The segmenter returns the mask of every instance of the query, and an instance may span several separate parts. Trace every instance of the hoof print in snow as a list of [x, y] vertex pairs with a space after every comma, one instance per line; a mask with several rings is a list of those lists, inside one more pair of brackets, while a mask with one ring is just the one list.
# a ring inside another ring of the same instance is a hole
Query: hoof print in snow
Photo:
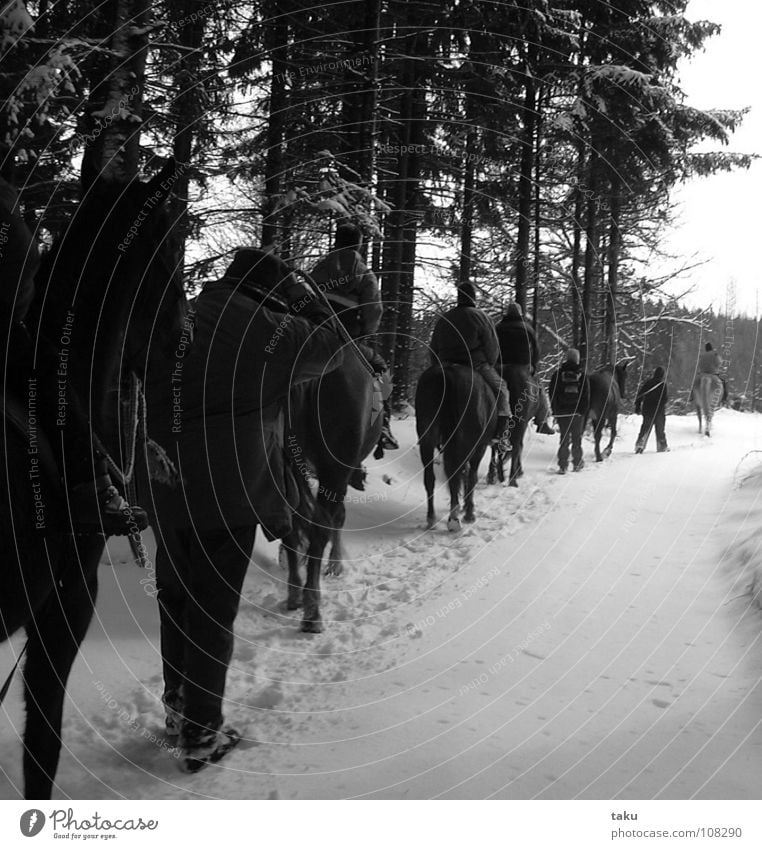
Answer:
[[656, 707], [663, 709], [669, 707], [670, 703], [660, 699], [653, 699], [652, 702]]

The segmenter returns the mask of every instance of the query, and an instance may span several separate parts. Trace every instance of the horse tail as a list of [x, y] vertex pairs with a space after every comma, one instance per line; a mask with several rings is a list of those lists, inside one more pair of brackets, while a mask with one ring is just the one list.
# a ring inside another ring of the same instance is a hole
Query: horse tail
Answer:
[[441, 447], [447, 437], [448, 431], [447, 377], [444, 368], [440, 366], [432, 366], [423, 373], [418, 383], [415, 399], [416, 427], [419, 447], [423, 458], [425, 454], [432, 457], [436, 449]]

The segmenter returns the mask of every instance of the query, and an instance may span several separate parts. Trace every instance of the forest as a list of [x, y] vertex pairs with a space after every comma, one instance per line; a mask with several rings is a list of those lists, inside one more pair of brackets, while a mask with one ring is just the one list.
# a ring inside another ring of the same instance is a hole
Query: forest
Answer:
[[393, 370], [396, 406], [406, 405], [426, 357], [426, 344], [436, 313], [452, 301], [457, 283], [472, 281], [486, 310], [495, 318], [514, 299], [538, 329], [546, 370], [568, 344], [579, 348], [589, 368], [631, 357], [636, 380], [657, 364], [668, 365], [672, 400], [686, 400], [699, 351], [707, 339], [723, 352], [734, 400], [761, 398], [757, 378], [757, 319], [735, 315], [731, 281], [717, 281], [721, 313], [687, 309], [679, 296], [690, 291], [691, 260], [669, 256], [662, 245], [675, 214], [672, 190], [683, 181], [749, 166], [753, 157], [728, 148], [744, 110], [693, 109], [680, 87], [679, 67], [720, 31], [716, 23], [691, 20], [689, 0], [602, 2], [595, 0], [437, 0], [356, 0], [319, 5], [291, 0], [196, 2], [192, 0], [106, 0], [96, 6], [85, 0], [11, 0], [0, 10], [0, 157], [3, 175], [20, 189], [26, 221], [44, 246], [61, 230], [93, 175], [120, 181], [155, 172], [171, 155], [180, 165], [171, 199], [177, 260], [184, 265], [189, 293], [221, 274], [239, 245], [261, 245], [308, 271], [329, 248], [337, 224], [351, 220], [366, 236], [367, 260], [381, 283], [385, 310], [378, 342]]

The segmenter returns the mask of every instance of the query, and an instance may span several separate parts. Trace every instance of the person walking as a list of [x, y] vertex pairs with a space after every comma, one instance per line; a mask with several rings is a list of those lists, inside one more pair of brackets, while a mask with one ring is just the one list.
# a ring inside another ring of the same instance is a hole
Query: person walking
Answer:
[[551, 376], [549, 391], [551, 408], [560, 429], [559, 447], [557, 457], [559, 474], [565, 474], [568, 466], [570, 445], [574, 471], [580, 471], [584, 466], [582, 439], [589, 402], [589, 386], [586, 374], [580, 363], [580, 355], [578, 349], [570, 348], [567, 353], [566, 358], [557, 371]]
[[656, 430], [657, 452], [664, 452], [669, 450], [665, 434], [666, 406], [668, 400], [665, 369], [659, 366], [654, 369], [653, 375], [642, 383], [637, 393], [635, 401], [635, 412], [643, 416], [641, 427], [636, 441], [635, 453], [642, 454], [647, 444], [652, 428]]
[[[298, 500], [296, 486], [286, 467], [284, 444], [284, 403], [292, 386], [318, 377], [342, 364], [344, 353], [332, 310], [300, 283], [282, 260], [261, 250], [240, 250], [222, 281], [206, 284], [192, 306], [193, 338], [183, 349], [182, 358], [153, 373], [147, 391], [151, 430], [176, 465], [184, 483], [175, 488], [159, 484], [153, 485], [154, 528], [157, 541], [156, 567], [167, 734], [179, 736], [180, 767], [194, 773], [224, 756], [241, 739], [237, 730], [223, 723], [222, 703], [234, 639], [233, 626], [258, 526], [269, 540], [283, 537], [291, 530], [291, 516]], [[261, 305], [262, 294], [252, 285], [256, 279], [269, 281], [291, 306], [289, 314]]]

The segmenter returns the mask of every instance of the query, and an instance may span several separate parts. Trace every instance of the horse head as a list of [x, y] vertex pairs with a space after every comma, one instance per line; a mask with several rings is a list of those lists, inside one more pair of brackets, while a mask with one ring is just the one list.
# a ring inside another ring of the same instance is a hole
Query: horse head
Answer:
[[627, 367], [634, 358], [627, 358], [618, 362], [614, 367], [613, 373], [622, 399], [626, 398], [626, 387]]
[[164, 207], [177, 169], [172, 159], [147, 184], [137, 180], [125, 183], [96, 178], [87, 188], [68, 225], [43, 260], [36, 279], [36, 295], [32, 313], [38, 331], [58, 346], [62, 362], [66, 361], [66, 377], [83, 400], [89, 398], [96, 426], [105, 424], [106, 407], [118, 387], [120, 376], [131, 371], [142, 377], [153, 339], [161, 352], [167, 354], [176, 346], [188, 308], [176, 251], [172, 248], [171, 219]]

